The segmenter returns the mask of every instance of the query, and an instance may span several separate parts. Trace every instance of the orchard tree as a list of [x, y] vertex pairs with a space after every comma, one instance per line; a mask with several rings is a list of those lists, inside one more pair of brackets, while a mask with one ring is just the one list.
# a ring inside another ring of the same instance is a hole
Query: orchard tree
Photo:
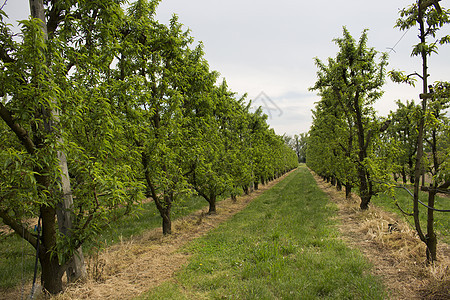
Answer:
[[398, 100], [396, 103], [398, 107], [396, 111], [390, 113], [390, 118], [392, 122], [387, 131], [387, 137], [390, 139], [385, 141], [387, 143], [398, 143], [397, 148], [402, 152], [395, 163], [399, 167], [394, 173], [394, 179], [397, 180], [399, 173], [404, 184], [406, 184], [408, 180], [412, 183], [414, 183], [414, 160], [417, 149], [417, 139], [418, 107], [413, 101], [408, 101], [404, 104]]
[[359, 194], [361, 198], [360, 209], [367, 209], [371, 198], [376, 193], [369, 169], [369, 158], [374, 135], [386, 129], [388, 124], [379, 124], [375, 115], [372, 105], [382, 94], [381, 88], [384, 83], [385, 69], [387, 62], [387, 55], [383, 53], [377, 63], [377, 50], [367, 47], [367, 29], [362, 34], [360, 40], [356, 42], [344, 26], [343, 37], [334, 40], [339, 47], [339, 51], [335, 59], [328, 59], [328, 66], [316, 58], [316, 64], [319, 69], [318, 74], [318, 80], [311, 90], [318, 90], [320, 95], [327, 94], [327, 99], [333, 102], [331, 106], [339, 106], [347, 119], [348, 124], [354, 130], [356, 155], [353, 162], [357, 171]]
[[250, 184], [251, 180], [250, 162], [248, 149], [246, 145], [248, 137], [248, 107], [244, 103], [246, 95], [237, 99], [237, 95], [229, 90], [225, 80], [219, 88], [220, 90], [220, 100], [216, 110], [220, 117], [219, 131], [224, 138], [224, 155], [222, 158], [225, 164], [224, 172], [230, 175], [230, 196], [236, 202], [236, 196], [240, 194], [243, 186]]
[[321, 176], [328, 181], [334, 182], [335, 177], [338, 190], [343, 185], [345, 186], [346, 198], [350, 197], [352, 189], [356, 182], [356, 165], [353, 163], [355, 154], [353, 150], [355, 137], [354, 134], [355, 130], [349, 114], [342, 110], [342, 107], [335, 105], [333, 91], [331, 94], [329, 89], [321, 94], [322, 98], [316, 105], [316, 109], [313, 112], [313, 123], [311, 127], [309, 141], [309, 146], [307, 150], [307, 164]]
[[431, 175], [431, 182], [429, 187], [422, 187], [422, 189], [428, 192], [427, 234], [426, 236], [427, 242], [427, 257], [428, 261], [435, 261], [437, 258], [436, 254], [437, 240], [435, 230], [435, 221], [433, 208], [436, 206], [436, 194], [446, 189], [450, 186], [450, 171], [449, 167], [450, 157], [449, 139], [450, 133], [450, 123], [447, 114], [450, 104], [450, 84], [446, 82], [439, 82], [434, 85], [432, 90], [433, 94], [428, 104], [426, 120], [424, 125], [427, 130], [424, 136], [425, 146], [427, 155], [422, 160], [427, 173]]
[[[1, 93], [5, 98], [0, 107], [2, 138], [7, 146], [1, 148], [1, 157], [4, 170], [1, 174], [0, 197], [0, 216], [5, 223], [38, 250], [38, 256], [42, 269], [41, 282], [47, 291], [53, 294], [62, 292], [62, 276], [73, 260], [80, 259], [81, 251], [74, 255], [82, 244], [106, 225], [117, 209], [133, 200], [137, 192], [134, 178], [129, 177], [129, 168], [121, 163], [124, 148], [114, 139], [121, 136], [122, 127], [113, 125], [115, 117], [109, 109], [103, 82], [112, 61], [115, 46], [116, 26], [121, 14], [120, 3], [113, 1], [92, 1], [80, 4], [65, 1], [30, 1], [32, 19], [21, 22], [22, 40], [15, 43], [2, 16], [1, 31], [2, 46], [0, 58], [2, 83]], [[26, 220], [38, 216], [42, 223], [41, 234], [35, 235]], [[102, 141], [95, 150], [91, 141]], [[68, 272], [69, 280], [75, 279], [74, 273]], [[85, 122], [90, 125], [85, 128], [79, 125]], [[69, 200], [73, 196], [73, 205]]]
[[205, 105], [196, 109], [197, 116], [192, 124], [198, 128], [193, 131], [190, 157], [193, 159], [190, 162], [189, 181], [194, 190], [209, 203], [209, 214], [216, 214], [216, 203], [219, 196], [231, 194], [233, 189], [233, 172], [228, 165], [237, 163], [236, 158], [231, 150], [232, 145], [228, 139], [230, 134], [227, 123], [233, 119], [234, 114], [228, 106], [234, 99], [229, 91], [225, 81], [219, 86], [213, 86], [207, 98], [203, 99]]
[[117, 108], [127, 119], [129, 143], [141, 153], [140, 165], [135, 165], [135, 170], [145, 178], [146, 196], [152, 198], [162, 218], [162, 224], [163, 234], [171, 234], [171, 209], [176, 198], [187, 191], [187, 183], [184, 176], [181, 163], [184, 149], [185, 132], [181, 126], [183, 114], [182, 110], [183, 96], [180, 91], [180, 78], [188, 76], [186, 68], [190, 68], [188, 58], [190, 51], [188, 47], [193, 42], [188, 32], [183, 30], [175, 15], [168, 26], [163, 25], [154, 20], [154, 16], [158, 1], [139, 0], [132, 4], [128, 10], [126, 26], [122, 30], [122, 37], [118, 67], [116, 74], [122, 88], [116, 89]]
[[261, 182], [261, 178], [263, 178], [266, 172], [267, 162], [266, 163], [267, 155], [267, 148], [265, 148], [264, 137], [265, 139], [265, 132], [270, 128], [267, 124], [267, 115], [263, 114], [261, 106], [256, 111], [250, 114], [249, 130], [250, 130], [249, 142], [251, 146], [252, 156], [251, 169], [253, 181], [253, 187], [256, 191], [258, 189]]
[[306, 154], [308, 143], [308, 133], [302, 133], [299, 135], [294, 135], [295, 149], [294, 149], [297, 155], [298, 159], [298, 161], [302, 163], [306, 163]]
[[391, 79], [397, 82], [405, 82], [413, 84], [416, 76], [421, 80], [422, 84], [420, 97], [422, 100], [418, 126], [417, 145], [414, 174], [414, 189], [413, 216], [416, 230], [420, 238], [427, 246], [427, 259], [430, 263], [436, 260], [436, 247], [437, 241], [434, 226], [434, 206], [436, 189], [447, 189], [450, 185], [450, 180], [444, 177], [440, 177], [439, 181], [433, 182], [429, 193], [427, 215], [427, 232], [425, 233], [422, 229], [419, 218], [419, 202], [420, 180], [424, 167], [424, 140], [426, 136], [426, 120], [429, 119], [429, 101], [435, 102], [436, 97], [433, 92], [429, 87], [428, 57], [433, 53], [437, 53], [438, 49], [438, 45], [442, 45], [450, 42], [450, 35], [438, 36], [439, 29], [450, 22], [450, 10], [441, 8], [439, 1], [418, 0], [410, 6], [400, 11], [400, 17], [397, 21], [396, 26], [401, 30], [407, 30], [417, 26], [419, 33], [419, 43], [413, 46], [412, 56], [419, 56], [422, 61], [422, 69], [420, 73], [416, 72], [406, 76], [403, 72], [397, 71], [390, 72]]

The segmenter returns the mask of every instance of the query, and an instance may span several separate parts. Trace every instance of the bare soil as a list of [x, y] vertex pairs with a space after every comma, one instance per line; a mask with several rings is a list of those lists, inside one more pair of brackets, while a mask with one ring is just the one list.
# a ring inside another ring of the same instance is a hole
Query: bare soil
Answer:
[[425, 246], [419, 239], [417, 235], [400, 215], [387, 212], [372, 204], [368, 210], [362, 212], [359, 207], [360, 199], [357, 195], [352, 194], [350, 199], [345, 199], [345, 191], [337, 191], [335, 187], [313, 174], [318, 185], [339, 208], [337, 219], [342, 237], [348, 246], [360, 250], [373, 266], [373, 273], [381, 278], [388, 290], [390, 299], [450, 299], [450, 247], [443, 243], [438, 244], [438, 261], [434, 266], [426, 265]]

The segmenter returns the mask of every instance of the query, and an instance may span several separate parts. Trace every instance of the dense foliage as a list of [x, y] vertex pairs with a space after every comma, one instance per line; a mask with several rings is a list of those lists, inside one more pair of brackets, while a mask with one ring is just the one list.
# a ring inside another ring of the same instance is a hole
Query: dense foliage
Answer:
[[[376, 159], [375, 154], [376, 138], [377, 132], [383, 132], [388, 124], [382, 124], [376, 117], [372, 105], [382, 94], [381, 88], [384, 83], [385, 68], [387, 57], [383, 54], [378, 63], [376, 59], [377, 53], [374, 49], [367, 46], [368, 34], [365, 30], [357, 43], [353, 38], [344, 26], [343, 37], [334, 40], [340, 49], [335, 59], [329, 58], [327, 64], [316, 58], [318, 80], [311, 90], [317, 90], [322, 98], [313, 112], [314, 117], [310, 135], [311, 142], [308, 148], [308, 164], [321, 175], [335, 177], [349, 189], [353, 186], [357, 185], [361, 201], [361, 209], [367, 209], [371, 198], [376, 192], [372, 178], [374, 174], [370, 167]], [[328, 164], [322, 163], [325, 158]]]
[[[7, 23], [9, 18], [0, 11], [0, 94], [3, 99], [0, 103], [0, 219], [39, 251], [43, 285], [51, 294], [62, 291], [61, 278], [81, 245], [122, 214], [132, 212], [144, 195], [153, 199], [163, 219], [163, 233], [171, 233], [170, 212], [172, 203], [182, 194], [197, 193], [210, 203], [210, 212], [215, 212], [215, 202], [218, 196], [234, 196], [297, 166], [297, 155], [269, 128], [261, 111], [251, 112], [244, 98], [238, 100], [225, 83], [218, 83], [218, 73], [209, 70], [201, 45], [195, 46], [192, 38], [174, 16], [168, 25], [158, 23], [154, 17], [158, 1], [138, 0], [125, 11], [120, 0], [96, 1], [31, 1], [33, 18], [21, 22], [21, 40], [16, 40]], [[34, 216], [42, 220], [42, 236], [36, 235], [30, 221]]]

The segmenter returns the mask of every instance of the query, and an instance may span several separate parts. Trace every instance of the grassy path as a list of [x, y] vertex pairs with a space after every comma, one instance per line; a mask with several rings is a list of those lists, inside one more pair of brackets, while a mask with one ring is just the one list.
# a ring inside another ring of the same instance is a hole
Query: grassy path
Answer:
[[349, 249], [341, 240], [335, 223], [336, 207], [328, 201], [326, 194], [319, 189], [306, 167], [301, 167], [274, 187], [256, 199], [244, 210], [202, 238], [198, 239], [184, 247], [183, 252], [192, 255], [187, 265], [175, 274], [174, 279], [163, 284], [140, 297], [144, 299], [384, 299], [386, 295], [380, 281], [370, 274], [370, 267], [359, 251]]

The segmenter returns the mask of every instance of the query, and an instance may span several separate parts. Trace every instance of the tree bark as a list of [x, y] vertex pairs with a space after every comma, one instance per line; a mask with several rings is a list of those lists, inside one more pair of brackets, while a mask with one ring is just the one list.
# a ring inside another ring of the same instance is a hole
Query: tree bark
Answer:
[[170, 215], [170, 207], [168, 207], [166, 208], [161, 210], [160, 213], [160, 214], [162, 218], [162, 225], [163, 235], [167, 235], [172, 233], [172, 226]]
[[[58, 225], [60, 232], [67, 236], [71, 236], [72, 223], [73, 217], [73, 198], [70, 183], [69, 173], [67, 165], [67, 159], [64, 152], [59, 151], [58, 156], [61, 172], [61, 183], [63, 195], [63, 201], [58, 206], [56, 211], [57, 215]], [[68, 278], [68, 282], [74, 282], [87, 276], [86, 268], [84, 262], [84, 257], [81, 246], [74, 250], [74, 254], [69, 264], [68, 264], [66, 273]]]
[[358, 171], [358, 175], [360, 183], [359, 187], [360, 191], [360, 196], [361, 200], [360, 207], [363, 211], [364, 210], [368, 209], [371, 198], [369, 191], [368, 183], [367, 182], [365, 170], [364, 171], [362, 166], [360, 166]]
[[209, 203], [209, 209], [208, 214], [216, 214], [216, 200], [217, 196], [212, 194], [208, 199], [207, 199]]
[[345, 188], [346, 199], [349, 199], [351, 195], [352, 190], [352, 186], [351, 184], [347, 184], [346, 183]]
[[337, 191], [341, 191], [342, 189], [342, 184], [340, 180], [338, 178], [336, 182], [336, 187]]
[[[427, 257], [427, 261], [431, 263], [437, 260], [437, 239], [434, 228], [434, 212], [432, 209], [428, 209], [427, 222], [427, 233], [426, 237], [427, 253], [426, 251]], [[430, 190], [428, 194], [428, 206], [433, 208], [435, 204], [435, 198], [436, 194], [435, 190]]]
[[42, 268], [41, 279], [43, 288], [51, 294], [57, 294], [62, 292], [62, 276], [65, 270], [58, 262], [58, 256], [51, 252], [56, 246], [56, 210], [49, 206], [41, 206], [42, 226], [42, 246], [39, 255], [39, 260]]
[[[71, 190], [69, 174], [67, 164], [67, 159], [65, 153], [58, 151], [57, 155], [59, 165], [61, 172], [61, 184], [63, 195], [63, 199], [59, 206], [57, 214], [58, 214], [58, 224], [62, 233], [70, 236], [70, 231], [72, 228], [72, 219], [73, 199]], [[81, 248], [75, 249], [75, 255], [69, 265], [67, 274], [69, 282], [72, 282], [86, 276], [86, 269], [84, 263], [84, 257]], [[44, 39], [48, 41], [48, 35], [43, 0], [29, 0], [30, 9], [30, 13], [33, 18], [39, 18], [42, 22], [42, 30], [44, 35]], [[57, 121], [59, 120], [59, 113], [54, 109], [51, 113], [52, 117]], [[54, 129], [50, 123], [47, 127], [47, 131], [53, 131]], [[46, 274], [41, 275], [49, 280], [50, 275]], [[44, 268], [42, 268], [42, 272], [44, 273]], [[58, 142], [62, 142], [60, 138]], [[56, 231], [55, 233], [55, 240], [56, 238]], [[53, 268], [47, 269], [52, 270]], [[61, 275], [56, 276], [60, 277]]]
[[[419, 201], [420, 178], [422, 174], [423, 141], [424, 133], [425, 116], [427, 108], [427, 100], [425, 97], [422, 101], [422, 109], [418, 129], [417, 143], [416, 160], [414, 175], [415, 180], [414, 183], [413, 212], [413, 216], [415, 227], [420, 239], [424, 242], [427, 243], [420, 224], [419, 213]], [[420, 33], [419, 37], [422, 43], [425, 45], [426, 41], [425, 27], [423, 18], [424, 10], [420, 8], [422, 0], [418, 0], [418, 16], [417, 20], [419, 24]], [[427, 55], [424, 49], [421, 54], [422, 60], [422, 79], [423, 85], [422, 87], [423, 93], [426, 93], [428, 88], [427, 85], [427, 79], [428, 75], [427, 68]]]
[[63, 289], [62, 282], [62, 276], [64, 271], [59, 264], [57, 255], [51, 255], [51, 252], [47, 251], [41, 254], [39, 260], [42, 268], [41, 281], [42, 281], [44, 290], [45, 290], [51, 294], [54, 295], [61, 293]]

